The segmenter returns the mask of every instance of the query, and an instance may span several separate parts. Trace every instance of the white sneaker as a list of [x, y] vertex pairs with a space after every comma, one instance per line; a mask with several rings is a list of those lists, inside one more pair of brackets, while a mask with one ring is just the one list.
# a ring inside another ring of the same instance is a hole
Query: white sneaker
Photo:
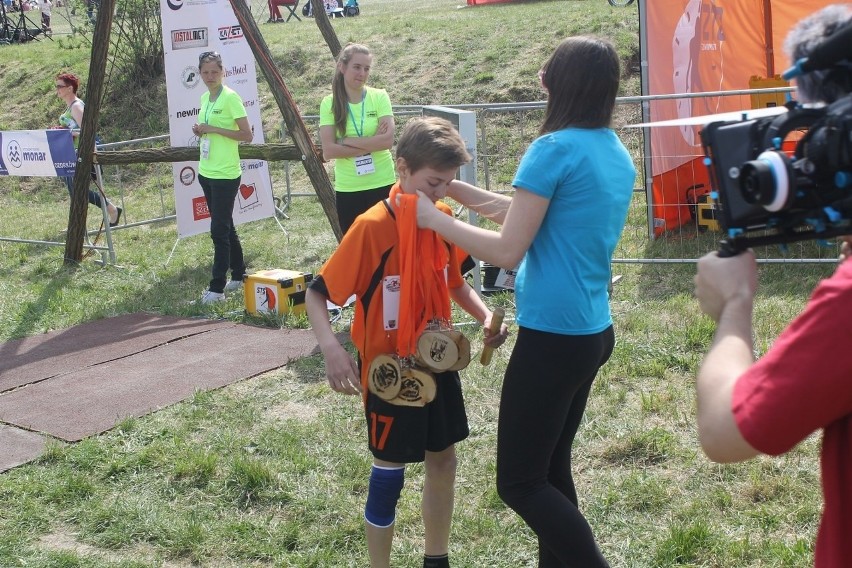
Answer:
[[243, 284], [242, 280], [231, 280], [227, 282], [224, 288], [224, 292], [229, 293], [234, 292], [242, 288]]
[[212, 304], [218, 302], [224, 301], [225, 297], [224, 293], [213, 292], [209, 290], [205, 290], [200, 300], [200, 304]]

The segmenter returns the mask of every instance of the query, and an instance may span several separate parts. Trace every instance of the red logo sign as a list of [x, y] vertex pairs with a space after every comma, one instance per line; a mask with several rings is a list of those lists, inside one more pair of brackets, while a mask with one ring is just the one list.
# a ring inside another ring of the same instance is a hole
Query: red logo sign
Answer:
[[204, 196], [192, 198], [192, 205], [193, 219], [196, 221], [209, 218], [210, 215], [206, 200]]

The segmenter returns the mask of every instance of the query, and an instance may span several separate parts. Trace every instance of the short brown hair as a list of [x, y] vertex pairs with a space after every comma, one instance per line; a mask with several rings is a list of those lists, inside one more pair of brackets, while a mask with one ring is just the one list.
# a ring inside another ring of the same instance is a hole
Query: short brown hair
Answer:
[[64, 83], [71, 86], [75, 96], [79, 87], [79, 79], [75, 74], [66, 72], [58, 74], [55, 78], [56, 80], [60, 80]]
[[469, 162], [472, 158], [466, 149], [465, 144], [459, 133], [448, 120], [438, 117], [418, 117], [408, 121], [400, 136], [396, 151], [397, 158], [404, 158], [410, 172], [414, 173], [423, 168], [430, 167], [438, 170], [456, 168]]

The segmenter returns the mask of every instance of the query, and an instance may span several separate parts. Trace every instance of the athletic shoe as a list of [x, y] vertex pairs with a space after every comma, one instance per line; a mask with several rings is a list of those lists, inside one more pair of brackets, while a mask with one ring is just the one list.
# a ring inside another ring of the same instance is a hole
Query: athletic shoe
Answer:
[[200, 304], [212, 304], [218, 302], [224, 301], [225, 297], [224, 293], [213, 292], [209, 290], [205, 290], [200, 300]]
[[243, 286], [243, 282], [240, 280], [235, 280], [231, 279], [224, 287], [224, 292], [229, 293], [234, 292], [238, 290]]
[[111, 226], [109, 227], [115, 227], [119, 224], [123, 210], [121, 207], [116, 207], [116, 217], [115, 221], [111, 221], [109, 225]]

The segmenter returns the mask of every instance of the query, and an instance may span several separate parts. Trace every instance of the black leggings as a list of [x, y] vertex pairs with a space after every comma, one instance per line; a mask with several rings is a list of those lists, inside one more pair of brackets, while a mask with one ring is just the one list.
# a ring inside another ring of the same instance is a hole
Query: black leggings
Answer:
[[504, 502], [519, 514], [539, 538], [539, 568], [562, 567], [600, 568], [609, 566], [599, 550], [589, 525], [580, 511], [571, 471], [571, 453], [573, 441], [580, 424], [593, 381], [600, 367], [610, 358], [614, 345], [613, 327], [595, 335], [571, 336], [537, 331], [521, 327], [505, 375], [499, 410], [497, 464], [497, 490]]
[[346, 192], [336, 191], [335, 194], [337, 214], [342, 233], [345, 234], [354, 221], [357, 216], [363, 213], [377, 203], [388, 197], [392, 185], [382, 187], [351, 192]]

